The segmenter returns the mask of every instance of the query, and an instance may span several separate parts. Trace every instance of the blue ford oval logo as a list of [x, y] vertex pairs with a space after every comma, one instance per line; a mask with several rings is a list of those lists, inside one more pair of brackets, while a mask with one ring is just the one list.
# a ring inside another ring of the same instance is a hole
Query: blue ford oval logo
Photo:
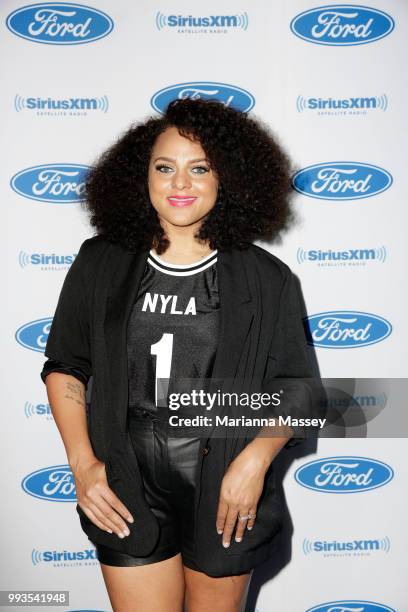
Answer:
[[382, 168], [370, 164], [355, 162], [325, 162], [306, 167], [295, 173], [292, 180], [295, 190], [304, 195], [315, 198], [329, 200], [352, 200], [370, 197], [378, 194], [389, 188], [393, 181], [391, 174]]
[[76, 501], [76, 494], [75, 483], [73, 475], [69, 465], [56, 465], [35, 471], [27, 475], [22, 481], [21, 486], [25, 492], [34, 497], [50, 501], [63, 502], [72, 502]]
[[297, 36], [308, 42], [324, 45], [347, 46], [371, 43], [390, 34], [394, 28], [395, 24], [393, 18], [383, 11], [365, 6], [342, 4], [334, 4], [307, 10], [294, 17], [290, 24], [291, 31]]
[[385, 485], [394, 477], [394, 471], [390, 466], [378, 460], [355, 456], [336, 456], [315, 460], [307, 463], [296, 470], [294, 477], [297, 482], [304, 487], [317, 491], [328, 493], [355, 493], [374, 489]]
[[362, 600], [338, 600], [321, 604], [312, 608], [310, 608], [305, 612], [394, 612], [396, 610], [386, 605], [370, 601]]
[[355, 348], [376, 343], [383, 340], [391, 334], [392, 326], [390, 322], [380, 316], [364, 312], [354, 311], [341, 310], [318, 313], [305, 318], [309, 329], [307, 330], [308, 342], [314, 346], [325, 348], [342, 349], [347, 348]]
[[195, 82], [188, 82], [170, 86], [160, 90], [151, 97], [151, 106], [157, 111], [163, 113], [171, 101], [175, 99], [185, 98], [204, 99], [214, 99], [225, 104], [227, 106], [231, 106], [242, 112], [248, 111], [254, 107], [255, 103], [254, 96], [245, 90], [235, 86], [222, 83], [201, 81]]
[[69, 45], [89, 43], [106, 36], [113, 30], [113, 21], [106, 13], [87, 6], [71, 3], [47, 2], [34, 4], [17, 9], [8, 15], [6, 22], [8, 29], [18, 36], [36, 42], [46, 44]]
[[52, 318], [45, 318], [37, 320], [25, 324], [16, 330], [15, 337], [19, 344], [26, 348], [40, 352], [44, 352], [52, 322]]
[[89, 166], [78, 164], [48, 164], [44, 165], [34, 166], [20, 171], [13, 176], [10, 182], [11, 188], [16, 192], [25, 197], [39, 201], [54, 203], [73, 203], [81, 201], [84, 197], [85, 193], [85, 182], [86, 176], [89, 171]]

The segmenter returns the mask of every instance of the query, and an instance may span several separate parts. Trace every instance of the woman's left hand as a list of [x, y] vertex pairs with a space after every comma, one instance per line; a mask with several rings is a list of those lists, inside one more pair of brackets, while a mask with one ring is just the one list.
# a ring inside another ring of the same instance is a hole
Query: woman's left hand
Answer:
[[268, 466], [268, 462], [248, 444], [230, 464], [222, 480], [216, 520], [216, 527], [219, 534], [223, 533], [223, 547], [229, 547], [232, 533], [237, 522], [235, 538], [239, 543], [242, 539], [245, 528], [252, 529], [256, 517], [249, 519], [239, 519], [238, 514], [242, 516], [255, 515], [258, 501], [263, 489], [265, 476]]

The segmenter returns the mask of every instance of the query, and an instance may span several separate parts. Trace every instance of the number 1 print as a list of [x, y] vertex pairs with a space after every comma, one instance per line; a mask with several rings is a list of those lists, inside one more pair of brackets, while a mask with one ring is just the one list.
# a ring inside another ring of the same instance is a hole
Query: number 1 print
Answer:
[[[173, 344], [173, 333], [164, 333], [158, 342], [151, 345], [151, 354], [156, 356], [155, 385], [155, 405], [157, 408], [157, 383], [159, 378], [169, 379], [170, 377], [172, 356]], [[167, 388], [165, 397], [167, 398]]]

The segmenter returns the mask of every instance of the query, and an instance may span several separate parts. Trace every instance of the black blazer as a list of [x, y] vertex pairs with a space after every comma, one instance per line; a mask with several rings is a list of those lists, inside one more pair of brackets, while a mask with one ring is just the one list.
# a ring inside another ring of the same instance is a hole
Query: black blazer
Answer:
[[[158, 539], [159, 525], [145, 499], [140, 471], [127, 429], [127, 400], [128, 396], [126, 326], [146, 263], [148, 250], [132, 253], [97, 236], [84, 241], [64, 280], [46, 345], [42, 378], [62, 364], [87, 383], [92, 376], [90, 407], [87, 413], [89, 436], [96, 457], [105, 463], [108, 484], [134, 516], [134, 524], [128, 524], [130, 535], [122, 539], [99, 528], [91, 522], [77, 503], [76, 507], [83, 530], [91, 541], [136, 556], [149, 555]], [[257, 378], [264, 381], [276, 377], [312, 377], [312, 370], [302, 318], [301, 302], [295, 278], [289, 267], [280, 259], [259, 246], [253, 244], [246, 250], [218, 250], [217, 264], [220, 300], [220, 333], [213, 374], [214, 378]], [[228, 438], [202, 437], [196, 474], [195, 521], [196, 560], [204, 572], [215, 577], [247, 571], [269, 558], [275, 545], [275, 539], [282, 526], [283, 504], [276, 490], [273, 461], [266, 475], [264, 489], [258, 504], [254, 528], [246, 532], [240, 544], [232, 538], [229, 548], [222, 547], [222, 536], [217, 534], [215, 524], [218, 499], [222, 478], [230, 462], [254, 436], [249, 431], [246, 437], [241, 428], [238, 434]], [[301, 437], [294, 437], [285, 446], [290, 447], [301, 442]]]

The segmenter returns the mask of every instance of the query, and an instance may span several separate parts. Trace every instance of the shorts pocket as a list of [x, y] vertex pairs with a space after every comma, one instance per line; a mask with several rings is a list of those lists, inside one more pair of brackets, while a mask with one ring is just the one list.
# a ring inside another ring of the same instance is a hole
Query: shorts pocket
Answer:
[[133, 448], [138, 461], [145, 489], [152, 490], [156, 488], [166, 492], [170, 492], [169, 487], [168, 461], [166, 437], [162, 424], [156, 424], [150, 417], [138, 416], [129, 420], [129, 433]]

